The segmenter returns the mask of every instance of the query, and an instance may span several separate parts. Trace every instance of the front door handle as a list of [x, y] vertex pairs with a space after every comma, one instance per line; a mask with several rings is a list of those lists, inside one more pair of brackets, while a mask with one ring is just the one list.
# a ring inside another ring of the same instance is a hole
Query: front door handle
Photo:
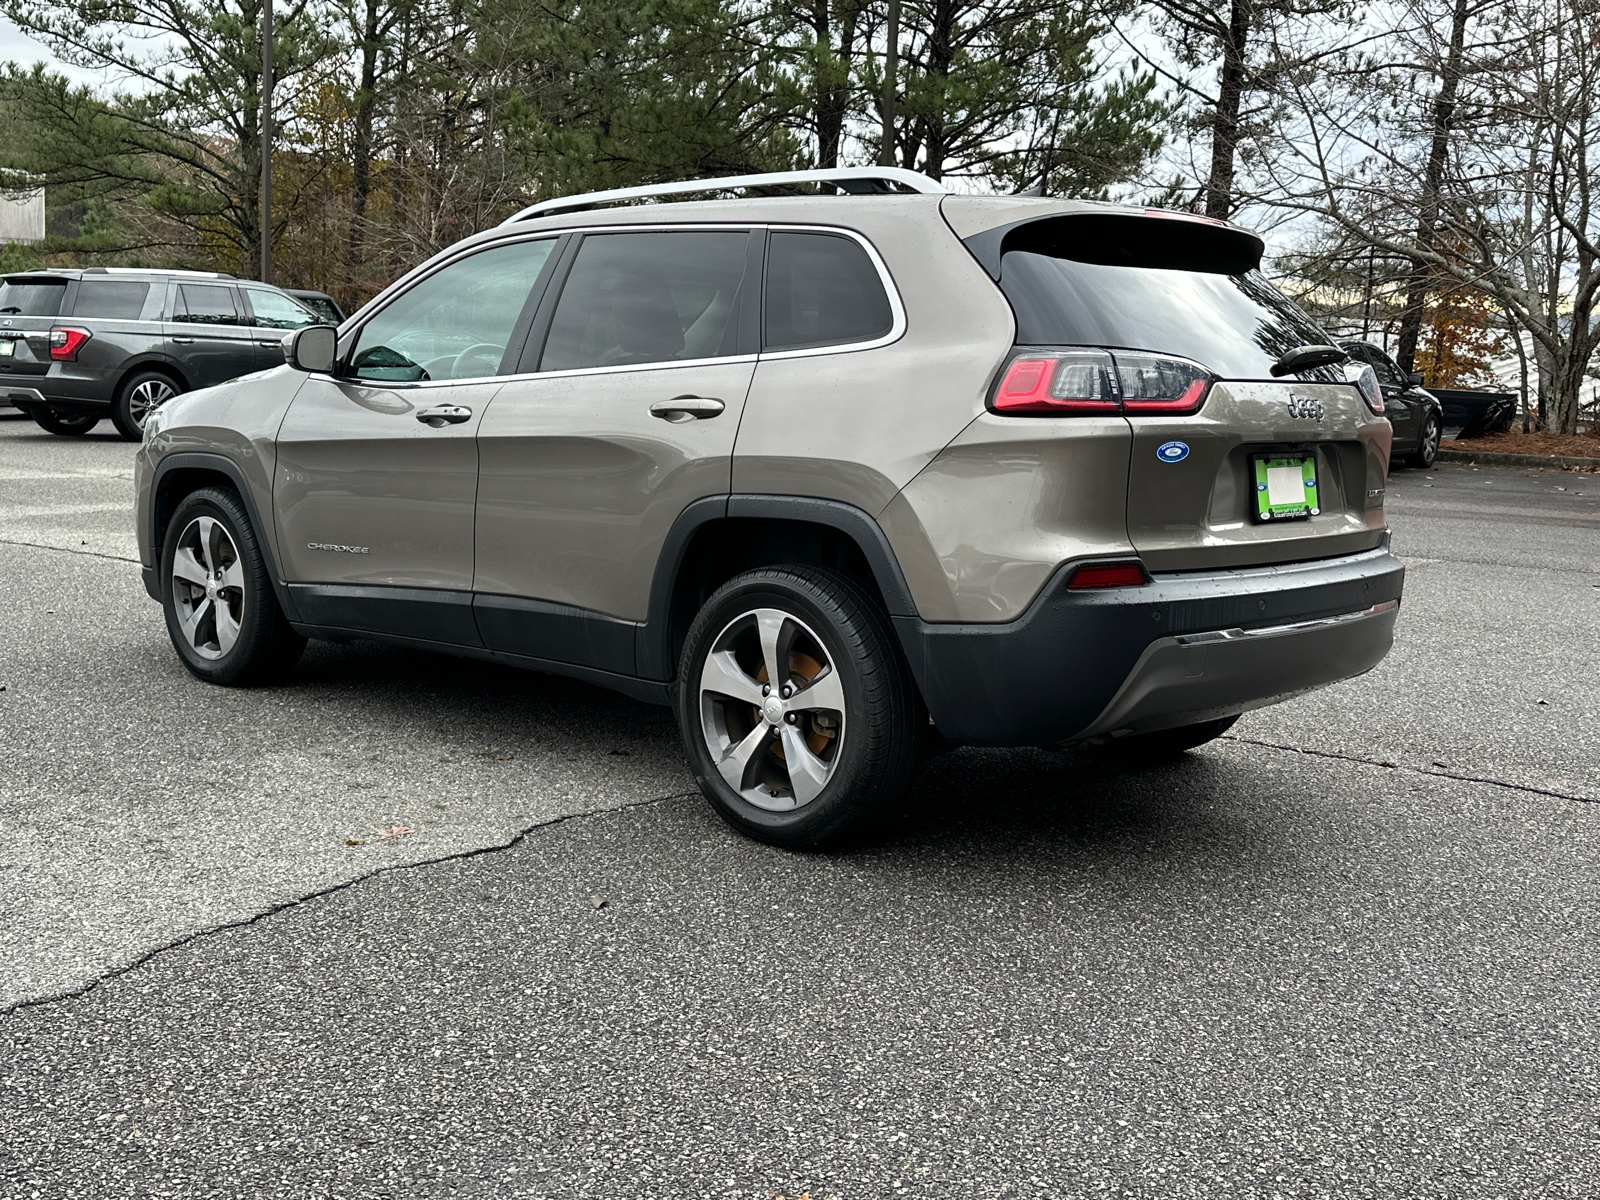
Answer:
[[177, 344], [192, 344], [196, 340], [192, 337], [173, 336], [171, 340]]
[[434, 428], [441, 428], [448, 424], [457, 424], [469, 420], [473, 415], [471, 409], [463, 406], [447, 404], [442, 404], [418, 411], [416, 416], [419, 421], [427, 424]]
[[683, 423], [694, 420], [712, 418], [723, 412], [726, 406], [720, 399], [686, 395], [681, 395], [670, 400], [655, 402], [649, 409], [651, 415], [674, 423]]

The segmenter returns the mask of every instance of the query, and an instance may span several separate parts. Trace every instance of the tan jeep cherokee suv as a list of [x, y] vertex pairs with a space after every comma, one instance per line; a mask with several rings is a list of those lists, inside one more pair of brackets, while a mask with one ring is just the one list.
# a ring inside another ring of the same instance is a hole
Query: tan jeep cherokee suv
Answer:
[[[1390, 647], [1403, 580], [1382, 512], [1391, 431], [1375, 381], [1260, 275], [1261, 240], [1240, 228], [1179, 214], [1070, 201], [952, 195], [906, 170], [862, 168], [709, 181], [550, 200], [434, 256], [340, 325], [289, 334], [284, 367], [175, 398], [152, 415], [138, 461], [138, 531], [146, 583], [189, 670], [212, 683], [241, 683], [289, 669], [308, 638], [371, 638], [570, 675], [675, 708], [691, 768], [717, 811], [751, 836], [790, 846], [836, 837], [907, 787], [931, 730], [955, 745], [1056, 745], [1113, 741], [1171, 754], [1217, 736], [1243, 712], [1370, 670]], [[799, 187], [828, 194], [663, 201], [665, 196]]]

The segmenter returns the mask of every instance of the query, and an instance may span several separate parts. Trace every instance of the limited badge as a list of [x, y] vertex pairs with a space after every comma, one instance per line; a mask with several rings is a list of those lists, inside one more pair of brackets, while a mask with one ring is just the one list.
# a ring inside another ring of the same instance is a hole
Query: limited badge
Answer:
[[1187, 458], [1190, 453], [1190, 448], [1187, 443], [1180, 441], [1170, 441], [1158, 447], [1156, 451], [1157, 458], [1164, 463], [1175, 463], [1180, 462]]

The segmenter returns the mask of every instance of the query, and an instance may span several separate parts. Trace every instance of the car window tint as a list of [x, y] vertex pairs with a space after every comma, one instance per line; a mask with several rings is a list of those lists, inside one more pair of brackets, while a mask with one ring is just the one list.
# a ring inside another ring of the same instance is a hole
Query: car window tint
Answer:
[[708, 230], [704, 232], [651, 232], [590, 235], [584, 240], [559, 298], [539, 369], [551, 371], [703, 359], [735, 354], [740, 290], [744, 280], [748, 233]]
[[247, 288], [246, 292], [253, 315], [253, 324], [260, 327], [288, 330], [299, 329], [310, 325], [325, 323], [322, 318], [286, 295], [261, 289]]
[[179, 289], [179, 299], [173, 319], [178, 322], [190, 323], [235, 325], [239, 323], [231, 289], [223, 286], [195, 284], [180, 284]]
[[769, 242], [765, 296], [764, 344], [767, 349], [790, 349], [873, 340], [890, 333], [893, 323], [892, 310], [881, 279], [865, 250], [851, 238], [835, 234], [775, 232]]
[[487, 377], [498, 374], [510, 335], [555, 242], [548, 238], [495, 246], [460, 259], [422, 279], [383, 308], [361, 330], [349, 362], [357, 378], [395, 382]]
[[0, 314], [51, 316], [59, 315], [66, 286], [66, 280], [41, 280], [24, 278], [0, 281]]
[[1385, 353], [1374, 350], [1372, 357], [1373, 364], [1381, 384], [1403, 388], [1409, 386], [1409, 380], [1392, 358]]
[[81, 317], [137, 319], [141, 316], [150, 288], [147, 282], [93, 279], [85, 278], [80, 281], [73, 307], [73, 316]]
[[[1000, 286], [1016, 315], [1016, 344], [1093, 346], [1150, 351], [1186, 357], [1229, 379], [1271, 379], [1271, 368], [1284, 353], [1302, 345], [1330, 343], [1331, 339], [1303, 310], [1279, 292], [1257, 269], [1231, 274], [1183, 267], [1111, 265], [1019, 249], [1002, 253]], [[1342, 367], [1326, 367], [1303, 373], [1303, 377], [1342, 381]]]

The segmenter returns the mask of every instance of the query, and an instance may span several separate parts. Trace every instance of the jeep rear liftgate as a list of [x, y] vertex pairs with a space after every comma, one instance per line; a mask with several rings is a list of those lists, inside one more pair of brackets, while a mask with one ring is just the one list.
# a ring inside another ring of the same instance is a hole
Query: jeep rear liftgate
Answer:
[[1325, 332], [1259, 274], [1254, 256], [1239, 249], [1237, 231], [1193, 220], [1089, 213], [1059, 216], [1014, 227], [1000, 244], [998, 281], [1016, 314], [1018, 347], [1039, 347], [1042, 355], [1105, 359], [1099, 370], [1078, 369], [1088, 382], [1076, 390], [1067, 363], [1029, 392], [1028, 350], [1022, 349], [994, 399], [995, 410], [1073, 416], [1104, 410], [1123, 414], [1133, 431], [1127, 494], [1128, 537], [1152, 571], [1195, 570], [1332, 557], [1374, 548], [1384, 527], [1381, 511], [1390, 429], [1337, 362], [1294, 371], [1290, 353], [1329, 341]]

